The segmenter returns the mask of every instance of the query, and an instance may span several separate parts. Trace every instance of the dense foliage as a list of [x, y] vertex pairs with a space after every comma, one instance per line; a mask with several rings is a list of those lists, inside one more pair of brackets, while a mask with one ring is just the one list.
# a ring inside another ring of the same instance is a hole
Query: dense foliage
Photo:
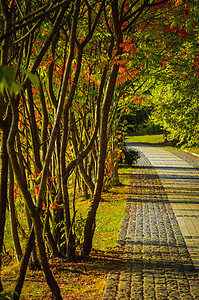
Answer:
[[[19, 298], [30, 255], [33, 267], [37, 267], [41, 264], [54, 299], [62, 299], [59, 288], [53, 276], [48, 263], [48, 257], [74, 257], [79, 253], [85, 256], [90, 254], [95, 228], [95, 218], [101, 195], [102, 189], [110, 185], [113, 178], [117, 178], [117, 170], [122, 152], [124, 123], [121, 115], [137, 114], [143, 101], [151, 101], [150, 105], [156, 108], [157, 122], [161, 112], [161, 122], [164, 114], [165, 128], [173, 131], [174, 120], [183, 114], [184, 120], [179, 122], [178, 135], [184, 130], [189, 137], [194, 134], [192, 141], [198, 140], [198, 115], [197, 92], [194, 88], [198, 80], [197, 30], [193, 29], [197, 20], [196, 2], [141, 0], [135, 1], [122, 1], [68, 0], [48, 2], [42, 1], [20, 1], [14, 0], [9, 3], [1, 0], [0, 25], [0, 103], [1, 155], [0, 210], [1, 219], [0, 228], [0, 252], [2, 254], [7, 204], [9, 205], [16, 256], [21, 262], [21, 268], [13, 299]], [[81, 193], [86, 198], [90, 197], [90, 204], [84, 217], [76, 209], [76, 196]], [[4, 289], [0, 283], [0, 292]]]

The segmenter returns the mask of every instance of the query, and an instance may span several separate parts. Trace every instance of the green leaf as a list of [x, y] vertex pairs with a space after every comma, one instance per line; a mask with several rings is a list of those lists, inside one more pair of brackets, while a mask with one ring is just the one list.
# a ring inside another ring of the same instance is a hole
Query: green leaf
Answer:
[[192, 23], [188, 22], [185, 24], [186, 32], [190, 32], [193, 28], [193, 27]]
[[39, 79], [37, 75], [30, 72], [30, 71], [24, 69], [22, 70], [21, 70], [35, 85], [39, 85], [40, 84]]
[[[0, 67], [0, 92], [3, 96], [6, 88], [7, 89], [11, 96], [16, 95], [17, 93], [21, 94], [23, 92], [23, 88], [21, 84], [17, 81], [15, 80], [16, 76], [16, 68], [12, 67], [9, 67], [2, 65]], [[30, 71], [24, 69], [20, 71], [25, 74], [35, 85], [39, 85], [40, 84], [39, 79], [37, 75], [31, 73]]]
[[15, 80], [16, 74], [16, 69], [13, 67], [2, 66], [4, 65], [0, 66], [0, 91], [3, 96], [5, 89], [7, 89], [11, 96], [12, 96], [18, 93], [22, 93], [23, 89], [20, 83]]

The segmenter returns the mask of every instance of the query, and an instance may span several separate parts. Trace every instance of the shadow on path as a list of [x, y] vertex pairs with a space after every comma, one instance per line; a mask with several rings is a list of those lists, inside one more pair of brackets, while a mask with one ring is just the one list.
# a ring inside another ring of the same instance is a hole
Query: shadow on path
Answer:
[[103, 299], [105, 300], [118, 299], [155, 299], [159, 300], [176, 299], [199, 299], [199, 294], [198, 273], [194, 267], [177, 221], [165, 191], [155, 170], [151, 165], [147, 158], [142, 155], [139, 165], [132, 169], [132, 182], [131, 193], [127, 199], [126, 206], [126, 211], [118, 241], [124, 248], [123, 261], [123, 266], [119, 270], [115, 270], [109, 273]]

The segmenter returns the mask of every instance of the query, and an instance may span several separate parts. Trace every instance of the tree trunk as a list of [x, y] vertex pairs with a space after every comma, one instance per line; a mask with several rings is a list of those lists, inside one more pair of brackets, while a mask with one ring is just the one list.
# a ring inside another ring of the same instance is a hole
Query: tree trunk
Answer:
[[[1, 156], [0, 175], [0, 214], [1, 218], [0, 227], [0, 270], [1, 268], [1, 263], [3, 248], [4, 231], [5, 227], [6, 213], [6, 206], [8, 202], [7, 195], [8, 172], [8, 155], [6, 145], [9, 129], [8, 125], [6, 123], [8, 122], [4, 122], [3, 130], [2, 131], [2, 135]], [[2, 285], [0, 280], [0, 293], [3, 289]]]
[[50, 226], [49, 221], [50, 213], [48, 208], [46, 215], [44, 223], [44, 233], [47, 237], [48, 241], [48, 247], [50, 248], [51, 252], [51, 253], [53, 256], [54, 257], [59, 257], [61, 256], [58, 250], [57, 245], [50, 230]]
[[16, 255], [18, 261], [20, 261], [22, 257], [22, 251], [19, 238], [17, 227], [16, 217], [14, 199], [14, 177], [12, 169], [10, 163], [9, 165], [9, 199], [10, 215], [12, 230], [13, 239], [15, 247]]
[[[6, 144], [9, 132], [10, 124], [11, 121], [8, 116], [4, 121], [3, 118], [4, 114], [6, 111], [6, 106], [4, 102], [4, 99], [0, 93], [0, 106], [1, 104], [0, 111], [0, 126], [2, 130], [2, 137], [1, 154], [0, 177], [0, 214], [1, 218], [0, 227], [0, 272], [1, 270], [1, 261], [2, 257], [3, 243], [5, 223], [7, 198], [7, 194], [8, 172], [8, 156]], [[11, 14], [8, 7], [7, 2], [2, 0], [0, 2], [1, 11], [5, 26], [3, 34], [9, 32], [11, 26], [12, 20]], [[9, 35], [5, 40], [1, 42], [0, 61], [0, 65], [7, 65], [7, 59], [10, 40]], [[0, 281], [0, 292], [3, 291], [1, 280]]]
[[30, 234], [28, 242], [26, 248], [25, 252], [21, 261], [21, 264], [18, 277], [17, 279], [17, 283], [15, 287], [15, 289], [13, 295], [13, 300], [17, 300], [21, 297], [20, 296], [24, 281], [27, 269], [29, 260], [33, 247], [35, 243], [35, 237], [34, 230], [32, 229]]
[[[41, 269], [41, 267], [38, 257], [36, 249], [36, 244], [34, 240], [34, 244], [32, 249], [31, 258], [30, 269], [34, 270], [38, 269], [37, 270]], [[30, 233], [32, 229], [32, 221], [29, 210], [28, 209], [27, 205], [25, 205], [25, 208], [27, 219], [29, 229]]]
[[100, 137], [99, 153], [98, 164], [98, 170], [96, 183], [93, 197], [87, 217], [85, 226], [84, 235], [83, 255], [88, 256], [92, 248], [92, 243], [95, 227], [95, 218], [97, 209], [100, 201], [103, 184], [104, 174], [104, 170], [106, 154], [108, 138], [107, 137], [107, 133], [108, 115], [113, 96], [116, 81], [119, 68], [118, 64], [114, 64], [112, 68], [105, 95], [102, 110], [101, 116]]
[[45, 276], [47, 283], [49, 286], [52, 292], [52, 299], [58, 300], [62, 300], [62, 295], [61, 297], [60, 289], [50, 269], [46, 253], [45, 246], [42, 233], [42, 226], [39, 214], [38, 213], [34, 216], [33, 220], [34, 228], [38, 246], [39, 250], [40, 258], [42, 266]]
[[[107, 133], [108, 117], [114, 93], [117, 76], [119, 69], [119, 65], [114, 62], [111, 71], [107, 84], [102, 107], [100, 129], [99, 155], [98, 162], [98, 168], [97, 179], [94, 193], [93, 197], [87, 217], [84, 231], [84, 235], [83, 254], [85, 256], [89, 255], [92, 248], [92, 242], [95, 229], [95, 221], [96, 213], [100, 200], [102, 191], [104, 175], [104, 171], [106, 155], [108, 139]], [[122, 42], [122, 36], [121, 25], [119, 19], [118, 0], [114, 0], [111, 2], [112, 10], [112, 15], [114, 27], [115, 41], [115, 46], [116, 50], [115, 57], [116, 57], [122, 53], [122, 48], [119, 46]]]
[[42, 166], [40, 156], [40, 141], [39, 139], [37, 126], [35, 116], [34, 104], [32, 90], [32, 86], [30, 83], [27, 89], [28, 99], [28, 106], [29, 110], [28, 114], [30, 123], [31, 134], [32, 138], [32, 143], [34, 159], [35, 167], [35, 173], [40, 173], [42, 169]]
[[45, 246], [42, 234], [42, 227], [40, 218], [40, 214], [38, 210], [35, 206], [27, 186], [27, 183], [22, 172], [21, 172], [19, 164], [16, 155], [14, 145], [16, 135], [18, 126], [18, 101], [14, 99], [10, 98], [12, 109], [12, 122], [7, 142], [8, 153], [17, 182], [22, 192], [25, 201], [27, 205], [30, 212], [32, 218], [39, 251], [41, 262], [46, 279], [47, 282], [52, 292], [53, 299], [60, 300], [62, 299], [60, 292], [59, 286], [54, 278], [49, 266], [47, 257], [45, 249]]

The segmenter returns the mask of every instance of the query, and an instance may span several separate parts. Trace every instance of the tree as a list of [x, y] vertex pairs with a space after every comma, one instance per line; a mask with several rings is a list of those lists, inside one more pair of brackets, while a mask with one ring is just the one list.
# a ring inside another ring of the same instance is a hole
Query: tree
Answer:
[[[25, 63], [26, 68], [30, 62], [32, 66], [31, 70], [33, 74], [39, 65], [52, 40], [53, 36], [57, 30], [57, 26], [62, 18], [70, 1], [68, 3], [64, 3], [65, 7], [59, 10], [59, 6], [53, 9], [58, 13], [51, 31], [38, 55], [35, 59], [33, 64], [30, 61], [30, 52], [32, 49], [31, 44], [32, 40], [31, 33], [40, 25], [42, 18], [37, 24], [37, 26], [34, 26], [26, 33], [24, 27], [36, 20], [26, 21], [30, 17], [29, 12], [30, 7], [24, 7], [27, 16], [23, 18], [24, 23], [22, 25], [22, 34], [26, 40], [24, 44], [23, 38], [18, 40], [15, 35], [15, 39], [18, 43], [22, 42], [19, 48], [20, 49], [17, 63], [16, 72], [13, 72], [13, 69], [7, 69], [2, 76], [2, 83], [8, 83], [8, 87], [4, 84], [1, 97], [3, 106], [8, 106], [8, 115], [1, 114], [1, 122], [5, 138], [2, 139], [4, 140], [3, 149], [6, 154], [6, 159], [2, 166], [3, 168], [1, 174], [5, 176], [5, 181], [1, 180], [1, 186], [7, 179], [8, 159], [7, 150], [8, 148], [9, 157], [16, 180], [20, 188], [31, 215], [38, 243], [41, 260], [48, 284], [52, 290], [53, 298], [57, 299], [61, 299], [60, 290], [51, 272], [49, 267], [44, 245], [41, 228], [41, 223], [40, 216], [37, 211], [31, 195], [28, 189], [28, 185], [26, 179], [26, 174], [24, 171], [24, 165], [22, 161], [19, 161], [15, 151], [15, 140], [17, 136], [17, 132], [19, 119], [19, 106], [20, 94], [16, 87], [20, 86], [15, 80], [15, 78], [21, 75], [19, 71], [22, 63], [23, 56], [23, 52], [25, 49], [29, 49], [29, 54]], [[13, 16], [12, 12], [16, 4], [13, 2], [11, 7], [7, 7], [5, 2], [1, 0], [1, 6], [3, 13], [5, 28], [3, 36], [4, 38], [1, 50], [1, 64], [6, 65], [8, 64], [8, 57], [10, 54], [12, 58], [11, 63], [15, 63], [14, 57], [15, 49], [9, 47], [12, 37], [12, 33], [19, 33], [16, 31], [21, 29], [20, 25], [12, 31], [11, 27], [13, 26], [12, 21]], [[5, 210], [7, 199], [6, 193], [1, 194], [1, 205], [3, 221], [3, 226], [1, 229], [0, 251], [2, 252], [2, 248], [5, 218]], [[25, 89], [29, 87], [29, 79], [22, 77], [23, 83], [20, 84]], [[19, 297], [22, 285], [22, 283], [19, 291], [18, 289], [15, 294], [15, 298]], [[5, 127], [5, 120], [10, 120], [9, 124]], [[34, 239], [30, 238], [33, 247]], [[19, 7], [17, 12], [21, 13]], [[17, 144], [20, 150], [21, 145]], [[37, 12], [42, 12], [40, 8]], [[17, 21], [21, 23], [21, 19]], [[16, 92], [18, 95], [14, 96]], [[33, 77], [28, 73], [31, 78]]]
[[169, 133], [171, 138], [178, 140], [180, 144], [194, 145], [198, 145], [198, 106], [197, 102], [198, 95], [196, 87], [198, 83], [198, 33], [196, 25], [198, 21], [198, 14], [196, 14], [196, 3], [187, 3], [180, 7], [180, 15], [171, 23], [165, 26], [165, 46], [167, 50], [164, 51], [164, 57], [162, 57], [162, 66], [159, 67], [159, 72], [152, 77], [153, 87], [151, 90], [151, 95], [148, 96], [149, 101], [153, 104], [154, 108], [153, 118], [155, 122], [159, 124]]
[[[20, 5], [14, 1], [9, 5], [2, 0], [1, 4], [2, 12], [1, 39], [0, 100], [0, 122], [2, 137], [2, 151], [4, 155], [2, 159], [0, 206], [2, 221], [0, 228], [0, 251], [2, 252], [6, 207], [8, 195], [7, 182], [10, 186], [10, 204], [13, 203], [13, 182], [12, 171], [14, 175], [14, 184], [18, 187], [14, 191], [14, 203], [17, 211], [17, 200], [21, 200], [29, 212], [23, 211], [27, 216], [27, 226], [30, 230], [26, 248], [22, 245], [24, 254], [21, 263], [21, 269], [15, 291], [15, 299], [19, 298], [28, 262], [36, 239], [42, 267], [54, 299], [61, 299], [60, 291], [48, 264], [47, 251], [54, 256], [75, 257], [79, 246], [84, 256], [89, 255], [95, 230], [95, 219], [103, 187], [107, 153], [114, 143], [118, 124], [116, 117], [121, 114], [122, 106], [128, 106], [135, 101], [139, 102], [154, 89], [159, 73], [164, 79], [165, 63], [176, 44], [171, 43], [172, 36], [164, 35], [174, 15], [178, 17], [177, 6], [166, 0], [160, 1], [94, 1], [67, 1], [48, 3], [22, 2]], [[83, 228], [83, 236], [79, 237], [77, 231], [79, 213], [76, 208], [76, 188], [82, 188], [86, 197], [92, 197]], [[107, 157], [111, 165], [116, 169], [118, 154]], [[8, 181], [8, 161], [12, 167]], [[170, 52], [163, 53], [169, 45]], [[180, 8], [184, 6], [179, 2]]]

